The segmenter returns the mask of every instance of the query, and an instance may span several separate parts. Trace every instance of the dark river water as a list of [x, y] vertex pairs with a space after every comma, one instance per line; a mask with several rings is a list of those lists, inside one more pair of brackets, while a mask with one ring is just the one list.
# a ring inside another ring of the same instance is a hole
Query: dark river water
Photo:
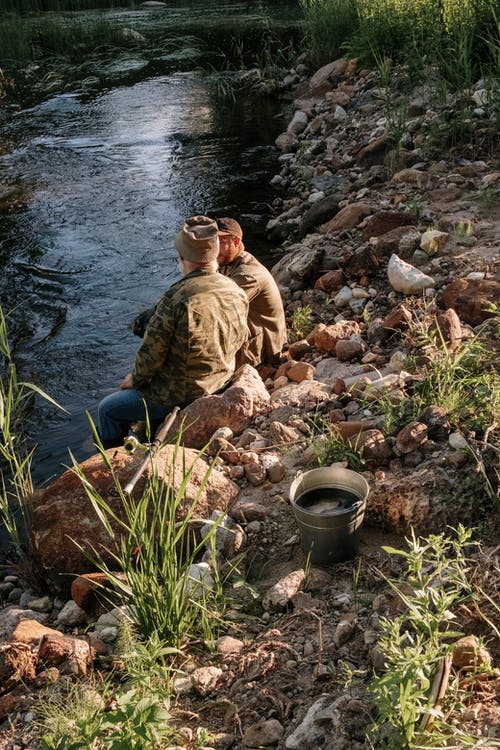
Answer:
[[124, 374], [129, 372], [140, 341], [126, 328], [135, 314], [152, 304], [179, 275], [173, 240], [185, 217], [196, 213], [236, 216], [245, 230], [247, 248], [264, 259], [269, 250], [263, 232], [273, 195], [268, 182], [277, 167], [274, 139], [283, 128], [278, 100], [239, 97], [236, 102], [217, 99], [207, 79], [200, 72], [185, 72], [150, 78], [84, 98], [70, 93], [54, 96], [33, 107], [4, 112], [3, 135], [11, 146], [0, 157], [0, 179], [24, 192], [24, 208], [0, 219], [0, 246], [5, 263], [0, 288], [5, 313], [15, 307], [15, 315], [25, 322], [25, 338], [17, 344], [15, 353], [23, 379], [38, 384], [67, 411], [59, 411], [37, 397], [29, 435], [38, 445], [34, 458], [34, 480], [38, 486], [70, 464], [69, 448], [79, 461], [94, 453], [86, 411], [95, 416], [97, 400], [116, 389]]

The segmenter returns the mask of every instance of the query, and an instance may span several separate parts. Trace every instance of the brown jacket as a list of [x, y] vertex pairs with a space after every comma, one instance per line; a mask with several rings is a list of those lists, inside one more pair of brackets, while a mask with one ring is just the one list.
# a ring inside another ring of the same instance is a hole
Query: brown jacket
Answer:
[[221, 268], [221, 272], [233, 280], [242, 289], [246, 292], [249, 303], [248, 321], [249, 339], [238, 355], [238, 366], [245, 363], [257, 366], [262, 363], [267, 364], [274, 364], [281, 354], [283, 347], [287, 340], [287, 332], [282, 299], [276, 283], [269, 270], [250, 253], [243, 251], [233, 262]]

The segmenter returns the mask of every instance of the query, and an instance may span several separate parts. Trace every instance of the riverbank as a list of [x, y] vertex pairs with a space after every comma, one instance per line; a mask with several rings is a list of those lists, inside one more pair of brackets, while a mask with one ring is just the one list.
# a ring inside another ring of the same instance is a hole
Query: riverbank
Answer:
[[[481, 113], [479, 86], [470, 93], [473, 143], [451, 149], [432, 138], [447, 125], [448, 111], [430, 108], [425, 91], [414, 91], [407, 101], [408, 120], [396, 139], [390, 105], [400, 105], [372, 71], [359, 71], [353, 60], [337, 60], [312, 76], [304, 66], [289, 73], [287, 83], [296, 111], [285, 133], [278, 137], [280, 173], [272, 180], [278, 191], [268, 232], [284, 240], [282, 257], [272, 269], [284, 296], [291, 334], [287, 362], [263, 384], [244, 383], [245, 403], [260, 404], [257, 414], [246, 413], [246, 427], [238, 429], [229, 410], [218, 443], [217, 470], [239, 497], [230, 514], [246, 551], [225, 587], [230, 640], [218, 640], [213, 653], [193, 646], [180, 662], [171, 714], [179, 733], [176, 747], [251, 748], [365, 748], [386, 738], [401, 742], [405, 709], [429, 726], [423, 706], [437, 711], [435, 731], [411, 742], [441, 745], [464, 734], [482, 748], [498, 746], [499, 691], [498, 540], [498, 274], [500, 166], [491, 153], [481, 151], [481, 132], [490, 126]], [[290, 486], [298, 471], [339, 462], [363, 473], [370, 486], [358, 557], [323, 568], [308, 565], [288, 498]], [[2, 612], [4, 632], [10, 636], [19, 619], [35, 618], [97, 647], [102, 633], [82, 606], [63, 616], [53, 597], [40, 604], [12, 580], [6, 598], [24, 597], [17, 614]], [[459, 523], [475, 528], [476, 548], [468, 540], [464, 576], [474, 586], [452, 600], [452, 628], [470, 639], [457, 646], [458, 636], [443, 637], [449, 622], [443, 614], [436, 642], [428, 636], [429, 614], [438, 610], [432, 591], [452, 591], [451, 571], [462, 557], [454, 546], [437, 562], [440, 533], [453, 540]], [[4, 727], [4, 746], [38, 747], [30, 709], [39, 695], [20, 683], [6, 701], [11, 723]], [[396, 707], [392, 718], [368, 690], [374, 670], [383, 675], [391, 655], [385, 622], [400, 619], [399, 661], [390, 662], [394, 680], [384, 697]], [[383, 548], [405, 549], [412, 529], [428, 538], [425, 551], [412, 553], [432, 577], [419, 589], [410, 561]], [[60, 549], [57, 518], [76, 520], [60, 504], [51, 536]], [[440, 674], [444, 690], [428, 701], [434, 675]], [[446, 680], [440, 670], [447, 652], [453, 656]], [[44, 628], [31, 631], [31, 644], [40, 639]], [[54, 558], [49, 550], [41, 550], [46, 561]]]

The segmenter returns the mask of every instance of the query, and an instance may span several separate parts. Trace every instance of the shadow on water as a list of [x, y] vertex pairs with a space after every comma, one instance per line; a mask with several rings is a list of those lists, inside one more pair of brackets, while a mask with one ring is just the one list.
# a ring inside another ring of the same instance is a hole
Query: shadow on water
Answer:
[[277, 161], [273, 141], [282, 129], [279, 102], [240, 95], [233, 101], [220, 101], [201, 72], [187, 72], [151, 78], [85, 98], [69, 93], [57, 95], [33, 107], [10, 112], [2, 129], [11, 146], [0, 158], [3, 179], [23, 196], [17, 210], [0, 216], [0, 257], [4, 265], [0, 289], [4, 311], [11, 311], [17, 330], [15, 354], [23, 379], [36, 383], [68, 411], [63, 412], [37, 398], [29, 437], [38, 444], [33, 466], [34, 483], [38, 486], [70, 464], [69, 448], [79, 461], [94, 453], [86, 412], [94, 416], [97, 400], [114, 390], [131, 365], [139, 342], [126, 327], [137, 312], [153, 303], [179, 275], [172, 239], [186, 216], [196, 213], [236, 216], [243, 225], [247, 247], [263, 259], [269, 249], [263, 233], [273, 195], [268, 182]]

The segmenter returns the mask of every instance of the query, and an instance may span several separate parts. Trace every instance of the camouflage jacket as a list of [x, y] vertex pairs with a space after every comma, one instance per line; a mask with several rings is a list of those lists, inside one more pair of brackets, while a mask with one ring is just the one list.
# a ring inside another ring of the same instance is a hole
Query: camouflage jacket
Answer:
[[287, 340], [287, 332], [282, 299], [276, 283], [269, 270], [250, 253], [243, 251], [234, 261], [220, 269], [223, 274], [235, 281], [238, 286], [246, 292], [249, 302], [248, 324], [249, 332], [249, 338], [238, 357], [238, 366], [244, 363], [248, 363], [254, 366], [264, 363], [271, 364], [279, 357]]
[[228, 384], [235, 369], [235, 356], [246, 340], [248, 332], [246, 325], [248, 302], [245, 293], [231, 280], [212, 270], [197, 270], [188, 274], [167, 290], [157, 305], [146, 329], [143, 342], [136, 356], [135, 366], [132, 375], [133, 385], [144, 397], [169, 407], [185, 404], [200, 396], [214, 393]]

